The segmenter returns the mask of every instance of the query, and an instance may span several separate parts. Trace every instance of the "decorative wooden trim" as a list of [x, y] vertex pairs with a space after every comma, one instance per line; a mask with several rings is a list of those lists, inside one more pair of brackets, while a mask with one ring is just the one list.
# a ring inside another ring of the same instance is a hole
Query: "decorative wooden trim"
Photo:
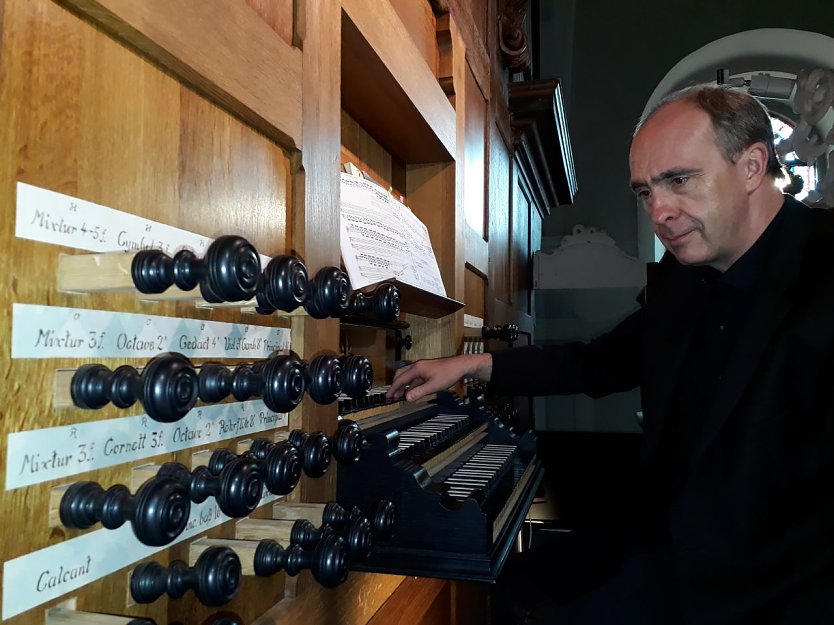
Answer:
[[515, 83], [509, 83], [509, 104], [516, 162], [521, 167], [543, 216], [549, 214], [552, 209], [561, 204], [571, 204], [577, 189], [577, 185], [570, 139], [558, 80], [541, 80]]
[[136, 49], [206, 97], [286, 148], [300, 148], [302, 139], [301, 120], [301, 52], [281, 39], [259, 15], [243, 2], [211, 2], [201, 6], [185, 0], [59, 0], [62, 4], [85, 17], [118, 40]]
[[485, 97], [489, 98], [490, 88], [490, 57], [489, 52], [483, 42], [484, 38], [474, 25], [475, 21], [471, 11], [470, 3], [459, 0], [430, 0], [434, 11], [438, 15], [449, 14], [458, 27], [466, 52], [466, 57], [471, 67], [474, 77]]
[[520, 73], [525, 71], [530, 65], [531, 56], [526, 34], [523, 28], [523, 23], [529, 7], [529, 0], [501, 0], [499, 6], [498, 35], [498, 42], [504, 67], [508, 68], [511, 73]]

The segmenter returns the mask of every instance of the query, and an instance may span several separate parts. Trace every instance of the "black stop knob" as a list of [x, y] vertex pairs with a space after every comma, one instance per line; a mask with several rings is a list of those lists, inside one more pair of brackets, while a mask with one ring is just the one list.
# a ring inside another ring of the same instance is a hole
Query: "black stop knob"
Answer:
[[317, 544], [327, 536], [335, 533], [344, 538], [351, 561], [357, 562], [365, 560], [370, 553], [373, 543], [372, 529], [368, 519], [360, 515], [351, 518], [347, 524], [337, 529], [330, 525], [325, 524], [317, 528], [309, 520], [303, 519], [296, 520], [292, 527], [290, 540], [291, 544], [297, 544], [306, 549], [314, 548]]
[[510, 343], [514, 342], [518, 339], [519, 329], [516, 324], [507, 324], [503, 325], [487, 326], [482, 327], [481, 332], [482, 338], [487, 339], [498, 339]]
[[207, 362], [201, 365], [198, 376], [199, 378], [199, 388], [198, 393], [199, 399], [206, 403], [216, 403], [221, 401], [230, 395], [232, 391], [232, 385], [233, 373], [227, 366], [220, 363]]
[[342, 367], [342, 386], [343, 392], [353, 399], [358, 399], [365, 396], [373, 383], [373, 368], [368, 358], [360, 355], [344, 355], [339, 357]]
[[358, 291], [353, 293], [346, 313], [358, 315], [371, 310], [374, 317], [382, 321], [393, 321], [399, 317], [400, 309], [399, 292], [397, 287], [390, 283], [384, 283], [377, 286], [372, 293], [366, 294]]
[[332, 454], [338, 463], [345, 465], [349, 465], [356, 462], [360, 459], [365, 440], [361, 430], [358, 424], [351, 420], [344, 419], [340, 421], [335, 434], [331, 440]]
[[111, 402], [119, 408], [126, 408], [139, 401], [149, 417], [160, 422], [174, 422], [182, 418], [195, 404], [199, 390], [199, 378], [190, 360], [179, 353], [163, 353], [151, 359], [141, 373], [131, 366], [124, 365], [112, 371], [100, 363], [81, 366], [74, 374], [70, 384], [70, 392], [74, 404], [80, 408], [95, 409], [100, 408]]
[[375, 538], [381, 541], [388, 541], [393, 535], [396, 527], [397, 519], [397, 512], [395, 504], [388, 500], [380, 500], [369, 519], [371, 523], [372, 530]]
[[218, 505], [223, 513], [230, 517], [237, 518], [248, 516], [257, 506], [261, 498], [264, 484], [258, 465], [251, 459], [236, 457], [224, 465], [218, 475], [213, 475], [207, 466], [199, 466], [191, 473], [183, 464], [171, 462], [163, 464], [160, 468], [157, 475], [176, 479], [188, 489], [188, 497], [195, 503], [201, 503], [210, 496], [214, 496]]
[[346, 273], [336, 267], [324, 267], [318, 271], [309, 284], [307, 298], [304, 302], [305, 309], [310, 316], [319, 319], [330, 317], [340, 317], [344, 314], [348, 307], [351, 290], [350, 282]]
[[[271, 493], [278, 495], [285, 495], [292, 491], [299, 481], [302, 469], [301, 462], [298, 451], [295, 447], [286, 443], [276, 444], [263, 438], [254, 441], [249, 451], [240, 457], [249, 459], [257, 463], [266, 487]], [[225, 466], [230, 462], [238, 458], [230, 449], [218, 449], [213, 452], [208, 464], [210, 472], [215, 475], [220, 474]]]
[[309, 434], [301, 430], [292, 430], [289, 435], [287, 442], [298, 449], [302, 460], [303, 472], [310, 477], [315, 478], [322, 477], [326, 472], [331, 460], [332, 454], [329, 440], [324, 433], [320, 432]]
[[130, 581], [130, 589], [133, 599], [138, 603], [150, 603], [167, 593], [170, 598], [179, 598], [189, 589], [193, 590], [199, 601], [205, 605], [214, 606], [226, 604], [233, 599], [240, 585], [242, 572], [240, 560], [235, 552], [226, 547], [215, 546], [209, 548], [200, 555], [194, 567], [188, 567], [186, 563], [180, 560], [173, 561], [167, 569], [156, 562], [143, 563], [134, 569]]
[[324, 537], [334, 533], [334, 528], [328, 525], [323, 525], [318, 528], [311, 522], [305, 519], [298, 519], [293, 523], [290, 535], [290, 543], [298, 545], [305, 549], [313, 549]]
[[268, 408], [280, 413], [290, 412], [302, 401], [306, 387], [304, 367], [302, 362], [292, 355], [279, 355], [268, 360], [249, 365], [239, 365], [232, 374], [231, 387], [232, 395], [240, 402], [252, 397], [261, 397]]
[[278, 310], [290, 312], [299, 307], [306, 300], [308, 285], [308, 275], [306, 267], [302, 261], [295, 256], [287, 255], [281, 255], [271, 259], [261, 275], [258, 282], [256, 295], [257, 303], [256, 311], [260, 314], [270, 314]]
[[257, 282], [261, 271], [260, 258], [254, 246], [242, 237], [227, 235], [215, 239], [209, 246], [203, 259], [199, 259], [191, 250], [180, 250], [172, 259], [159, 250], [144, 250], [137, 253], [132, 260], [131, 272], [134, 284], [139, 291], [145, 293], [162, 293], [172, 285], [189, 292], [199, 284], [202, 296], [207, 302], [240, 301], [251, 299], [255, 295]]
[[283, 569], [291, 576], [297, 575], [302, 570], [311, 568], [314, 578], [324, 587], [334, 587], [344, 582], [348, 573], [348, 556], [345, 541], [340, 537], [332, 534], [323, 538], [318, 544], [313, 552], [304, 551], [299, 545], [291, 545], [287, 550], [274, 540], [264, 540], [259, 543], [254, 559], [254, 570], [257, 576], [269, 576]]
[[74, 483], [64, 493], [59, 506], [59, 514], [62, 523], [68, 528], [85, 529], [99, 521], [107, 529], [115, 529], [130, 520], [135, 535], [144, 545], [161, 546], [168, 544], [181, 534], [187, 524], [190, 513], [190, 501], [185, 487], [174, 479], [157, 476], [146, 481], [132, 496], [125, 485], [114, 485], [106, 491], [96, 482], [83, 481]]
[[342, 391], [342, 370], [340, 362], [335, 355], [322, 354], [313, 358], [306, 367], [306, 383], [308, 395], [317, 403], [325, 405], [335, 402]]

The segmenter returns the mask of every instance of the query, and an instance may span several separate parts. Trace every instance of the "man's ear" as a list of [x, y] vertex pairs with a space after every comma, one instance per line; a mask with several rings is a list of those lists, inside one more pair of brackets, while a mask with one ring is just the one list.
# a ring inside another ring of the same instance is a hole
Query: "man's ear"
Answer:
[[767, 174], [768, 154], [767, 146], [762, 142], [758, 142], [749, 146], [744, 153], [745, 180], [748, 193], [752, 193], [761, 185]]

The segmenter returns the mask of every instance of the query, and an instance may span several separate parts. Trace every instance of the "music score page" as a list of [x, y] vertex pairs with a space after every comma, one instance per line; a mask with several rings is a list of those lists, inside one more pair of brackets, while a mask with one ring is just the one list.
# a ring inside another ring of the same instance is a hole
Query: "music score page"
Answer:
[[446, 293], [440, 274], [427, 228], [408, 208], [375, 183], [346, 173], [341, 173], [341, 254], [353, 288], [357, 289], [389, 279], [395, 278], [422, 289], [445, 297]]

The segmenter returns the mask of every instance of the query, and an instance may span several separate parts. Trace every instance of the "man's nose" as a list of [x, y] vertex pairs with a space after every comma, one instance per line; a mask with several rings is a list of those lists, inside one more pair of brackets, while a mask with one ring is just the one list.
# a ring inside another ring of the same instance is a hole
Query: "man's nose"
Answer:
[[679, 212], [674, 199], [665, 193], [655, 191], [644, 204], [646, 210], [652, 222], [657, 225], [662, 225], [675, 218]]

